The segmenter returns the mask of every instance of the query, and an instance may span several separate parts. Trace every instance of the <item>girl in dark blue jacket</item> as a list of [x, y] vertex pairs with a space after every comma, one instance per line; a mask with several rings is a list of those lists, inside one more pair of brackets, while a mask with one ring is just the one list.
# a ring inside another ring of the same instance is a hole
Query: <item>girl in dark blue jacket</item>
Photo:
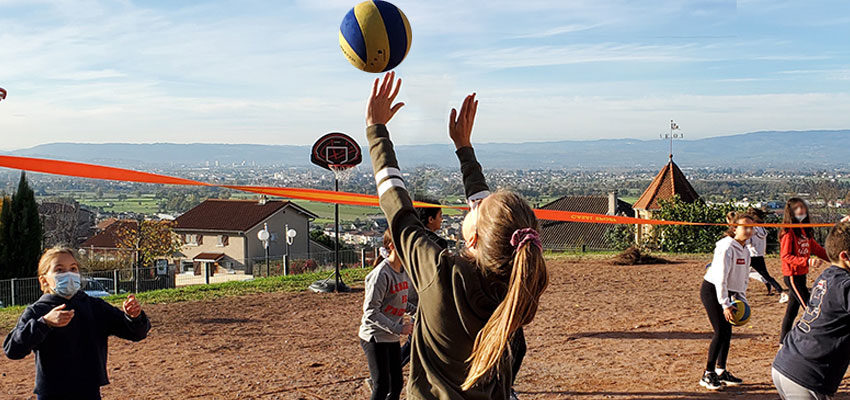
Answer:
[[35, 352], [36, 374], [34, 392], [40, 400], [63, 399], [100, 399], [100, 387], [109, 384], [106, 370], [108, 337], [113, 335], [127, 340], [140, 341], [146, 337], [151, 325], [137, 300], [131, 294], [124, 303], [122, 311], [100, 299], [90, 297], [82, 291], [78, 264], [73, 250], [66, 248], [53, 248], [43, 253], [38, 266], [38, 278], [44, 294], [38, 301], [25, 309], [16, 326], [4, 340], [4, 353], [11, 359], [23, 359], [31, 352]]

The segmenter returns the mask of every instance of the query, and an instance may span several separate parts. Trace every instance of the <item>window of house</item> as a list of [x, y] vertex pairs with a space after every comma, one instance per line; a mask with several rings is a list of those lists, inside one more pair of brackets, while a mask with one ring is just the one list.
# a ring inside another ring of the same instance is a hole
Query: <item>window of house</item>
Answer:
[[229, 245], [229, 236], [225, 235], [219, 235], [218, 237], [218, 241], [217, 246], [220, 247], [225, 247]]
[[191, 245], [196, 246], [200, 244], [199, 237], [199, 235], [193, 234], [187, 234], [185, 238], [185, 242], [187, 245]]

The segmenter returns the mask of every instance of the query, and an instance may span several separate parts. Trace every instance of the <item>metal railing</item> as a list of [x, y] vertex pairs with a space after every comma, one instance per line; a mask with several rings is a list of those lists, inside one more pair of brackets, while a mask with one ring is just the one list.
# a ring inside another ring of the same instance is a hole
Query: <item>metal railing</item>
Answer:
[[[165, 268], [120, 269], [99, 271], [86, 271], [82, 272], [83, 280], [83, 286], [81, 290], [94, 297], [103, 297], [114, 294], [135, 293], [176, 287], [175, 270], [173, 266]], [[43, 293], [41, 286], [37, 277], [0, 280], [0, 307], [31, 304], [39, 299]]]

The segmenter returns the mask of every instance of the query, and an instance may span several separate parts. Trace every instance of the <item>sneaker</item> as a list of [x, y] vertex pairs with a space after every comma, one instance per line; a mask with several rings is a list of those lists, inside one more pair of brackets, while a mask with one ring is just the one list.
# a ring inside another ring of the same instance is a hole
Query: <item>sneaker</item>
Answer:
[[723, 388], [723, 384], [721, 382], [718, 378], [718, 375], [714, 372], [705, 372], [699, 383], [703, 387], [709, 390], [719, 390]]
[[743, 383], [742, 379], [737, 378], [727, 371], [725, 371], [718, 376], [718, 380], [722, 383], [729, 386], [737, 386]]
[[518, 400], [518, 397], [516, 391], [513, 389], [511, 389], [511, 394], [510, 392], [509, 400]]
[[786, 303], [789, 301], [789, 297], [787, 293], [784, 292], [780, 295], [778, 303]]

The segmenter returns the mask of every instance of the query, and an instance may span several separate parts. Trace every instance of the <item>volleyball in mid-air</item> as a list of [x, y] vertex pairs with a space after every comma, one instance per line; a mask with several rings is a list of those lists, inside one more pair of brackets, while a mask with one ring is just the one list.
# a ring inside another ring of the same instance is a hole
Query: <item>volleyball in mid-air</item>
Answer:
[[750, 318], [751, 312], [749, 305], [745, 302], [740, 300], [735, 300], [732, 305], [736, 308], [733, 314], [733, 319], [729, 322], [735, 326], [742, 326], [746, 324]]
[[412, 37], [410, 25], [404, 13], [391, 3], [380, 0], [368, 0], [360, 3], [350, 10], [345, 16], [340, 26], [339, 39], [340, 46], [348, 61], [357, 68], [367, 72], [378, 73], [388, 71], [399, 65], [404, 59], [409, 51]]

